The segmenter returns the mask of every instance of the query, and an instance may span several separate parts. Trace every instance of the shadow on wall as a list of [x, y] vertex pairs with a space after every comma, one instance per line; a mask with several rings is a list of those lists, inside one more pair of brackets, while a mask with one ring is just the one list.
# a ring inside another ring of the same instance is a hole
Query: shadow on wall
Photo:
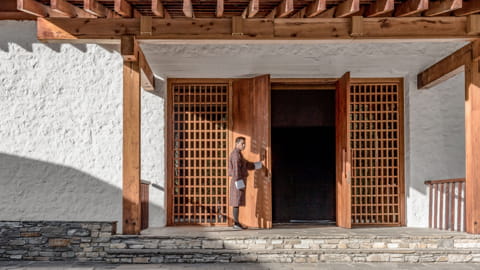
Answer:
[[[117, 221], [117, 230], [121, 233], [122, 199], [122, 189], [112, 185], [98, 178], [74, 168], [37, 160], [17, 156], [4, 153], [0, 153], [0, 220], [34, 220], [63, 221]], [[164, 212], [162, 207], [150, 205], [150, 215]]]

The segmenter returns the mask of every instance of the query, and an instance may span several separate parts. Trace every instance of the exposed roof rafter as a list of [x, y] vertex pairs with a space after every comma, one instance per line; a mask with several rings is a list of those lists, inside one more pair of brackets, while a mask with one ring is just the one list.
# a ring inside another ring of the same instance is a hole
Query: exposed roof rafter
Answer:
[[480, 12], [480, 1], [476, 0], [478, 1], [473, 0], [475, 1], [463, 2], [462, 8], [456, 10], [454, 13], [457, 16], [464, 16]]
[[116, 17], [116, 14], [111, 9], [107, 8], [96, 0], [84, 0], [84, 10], [89, 13], [98, 17], [105, 18], [112, 18]]
[[376, 2], [372, 3], [369, 7], [366, 12], [365, 17], [377, 17], [393, 11], [394, 9], [394, 0], [377, 0]]
[[326, 10], [326, 0], [316, 0], [306, 7], [305, 12], [305, 17], [314, 17], [318, 15]]
[[270, 18], [281, 18], [286, 17], [291, 14], [294, 10], [293, 0], [283, 0], [280, 4], [271, 11], [267, 17]]
[[442, 1], [431, 2], [428, 10], [424, 12], [424, 16], [436, 16], [451, 12], [458, 9], [462, 8], [463, 0], [440, 0]]
[[258, 13], [259, 9], [259, 0], [250, 0], [248, 7], [246, 8], [244, 12], [246, 16], [244, 17], [252, 18]]
[[170, 15], [169, 13], [165, 7], [163, 5], [161, 0], [152, 0], [152, 12], [155, 16], [168, 19], [172, 17]]
[[183, 9], [182, 9], [185, 16], [189, 18], [194, 18], [194, 13], [193, 9], [192, 2], [191, 0], [183, 0]]
[[395, 16], [399, 17], [403, 17], [415, 15], [420, 13], [428, 9], [429, 7], [429, 0], [406, 0], [408, 1], [404, 2], [399, 6], [395, 9]]
[[216, 13], [216, 17], [222, 17], [224, 12], [224, 0], [217, 0]]
[[76, 17], [83, 18], [96, 18], [97, 16], [91, 14], [82, 9], [75, 6], [65, 0], [51, 0], [50, 5], [52, 10], [56, 11], [65, 15], [72, 18]]
[[360, 1], [358, 0], [347, 0], [338, 5], [335, 13], [335, 17], [344, 18], [344, 17], [348, 17], [357, 13], [360, 11]]

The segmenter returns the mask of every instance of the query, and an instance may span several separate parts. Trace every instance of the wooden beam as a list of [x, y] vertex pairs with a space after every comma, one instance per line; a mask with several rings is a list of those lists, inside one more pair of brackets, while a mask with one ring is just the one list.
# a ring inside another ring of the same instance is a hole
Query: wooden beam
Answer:
[[352, 16], [352, 25], [351, 36], [356, 37], [363, 36], [364, 32], [363, 16]]
[[192, 2], [191, 0], [183, 0], [183, 10], [182, 8], [184, 15], [188, 18], [192, 18], [194, 17], [194, 13], [193, 9]]
[[96, 16], [89, 13], [84, 10], [73, 5], [65, 0], [51, 0], [50, 3], [51, 9], [71, 18], [77, 17], [82, 18], [96, 18]]
[[404, 2], [401, 2], [403, 3], [395, 9], [395, 16], [398, 17], [403, 17], [415, 15], [420, 13], [428, 9], [429, 5], [429, 0], [408, 0]]
[[312, 18], [310, 17], [314, 17], [326, 10], [326, 0], [316, 0], [309, 5], [308, 6], [305, 11], [305, 17]]
[[135, 37], [132, 35], [123, 35], [125, 36], [121, 36], [121, 54], [123, 57], [124, 61], [137, 61], [137, 49], [135, 41]]
[[360, 11], [360, 1], [358, 0], [345, 0], [345, 1], [338, 5], [335, 13], [335, 17], [342, 18], [350, 16]]
[[437, 16], [448, 13], [461, 8], [463, 0], [440, 0], [442, 1], [431, 2], [428, 10], [424, 12], [423, 16]]
[[114, 4], [114, 8], [115, 12], [116, 12], [122, 16], [128, 18], [132, 17], [133, 13], [133, 9], [131, 5], [125, 0], [115, 0]]
[[[243, 28], [243, 35], [239, 37], [232, 37], [232, 18], [196, 19], [160, 19], [152, 18], [152, 35], [139, 37], [143, 39], [171, 39], [186, 40], [190, 39], [205, 40], [236, 40], [240, 39], [259, 40], [332, 40], [353, 39], [350, 35], [351, 29], [351, 20], [338, 18], [282, 19], [271, 20], [262, 18], [245, 20]], [[356, 40], [363, 39], [386, 39], [391, 40], [424, 39], [474, 40], [480, 36], [467, 34], [467, 17], [443, 17], [367, 18], [363, 18], [364, 35], [360, 37], [355, 37]], [[75, 42], [92, 39], [99, 43], [106, 42], [112, 43], [112, 39], [120, 39], [120, 35], [133, 35], [140, 36], [140, 19], [117, 19], [43, 18], [38, 18], [37, 23], [37, 37], [41, 40], [75, 40]]]
[[36, 19], [36, 16], [22, 12], [17, 9], [17, 0], [3, 0], [1, 5], [0, 6], [0, 20], [32, 20]]
[[224, 12], [224, 0], [217, 0], [216, 15], [216, 17], [222, 17]]
[[463, 2], [462, 8], [456, 10], [454, 13], [455, 16], [464, 16], [480, 12], [480, 1], [471, 0], [467, 2]]
[[334, 18], [336, 11], [337, 7], [335, 6], [333, 7], [332, 7], [316, 16], [316, 18]]
[[464, 70], [464, 65], [472, 59], [472, 44], [467, 44], [467, 45], [448, 56], [426, 69], [422, 72], [418, 74], [417, 79], [417, 89], [427, 89], [432, 87], [458, 74]]
[[[480, 199], [478, 195], [480, 192], [480, 71], [480, 65], [478, 60], [471, 59], [465, 68], [465, 139], [466, 155], [465, 159], [466, 163], [465, 193], [466, 219], [466, 232], [476, 234], [480, 234]], [[476, 47], [480, 47], [480, 42], [476, 41], [472, 46]]]
[[480, 34], [480, 14], [476, 14], [472, 15], [468, 15], [467, 20], [467, 33], [471, 35], [478, 34]]
[[47, 17], [49, 14], [49, 8], [46, 6], [34, 0], [18, 0], [17, 3], [17, 9], [23, 12], [39, 17]]
[[146, 35], [151, 36], [152, 34], [152, 17], [150, 16], [142, 16], [140, 19], [140, 35], [142, 36]]
[[[141, 108], [140, 75], [139, 62], [124, 60], [123, 67], [123, 163], [122, 169], [123, 173], [123, 234], [139, 234], [141, 222], [140, 187], [141, 151], [140, 153]], [[122, 38], [121, 51], [130, 53], [131, 49], [134, 45], [133, 37]]]
[[152, 0], [152, 11], [155, 15], [155, 16], [163, 18], [167, 18], [167, 19], [171, 18], [171, 16], [167, 10], [163, 5], [161, 0]]
[[154, 91], [155, 89], [155, 79], [154, 74], [142, 50], [139, 45], [137, 45], [138, 49], [140, 70], [141, 72], [141, 86], [144, 90], [149, 91]]
[[96, 0], [84, 0], [84, 10], [89, 13], [98, 17], [103, 18], [112, 18], [119, 17], [112, 10], [106, 7], [100, 3]]
[[365, 17], [377, 17], [393, 11], [394, 9], [394, 0], [377, 0], [376, 2], [372, 3], [369, 7], [366, 12]]
[[246, 17], [251, 18], [252, 18], [258, 13], [259, 9], [259, 0], [250, 0], [249, 4], [246, 10]]
[[281, 18], [286, 17], [291, 14], [294, 10], [293, 0], [283, 0], [278, 6], [273, 9], [267, 17], [272, 18]]

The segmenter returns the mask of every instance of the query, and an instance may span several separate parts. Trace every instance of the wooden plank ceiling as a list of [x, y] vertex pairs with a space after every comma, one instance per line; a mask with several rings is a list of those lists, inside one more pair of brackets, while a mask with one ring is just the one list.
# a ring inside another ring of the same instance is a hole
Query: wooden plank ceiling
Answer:
[[[16, 1], [18, 10], [40, 17], [51, 17], [110, 18], [121, 17], [125, 18], [145, 16], [151, 16], [163, 18], [214, 18], [240, 16], [247, 18], [338, 18], [356, 16], [372, 17], [441, 16], [464, 16], [480, 12], [480, 0], [475, 0], [2, 0], [0, 7], [0, 17], [3, 12], [11, 12], [11, 3]], [[2, 10], [2, 6], [8, 6], [8, 10]]]

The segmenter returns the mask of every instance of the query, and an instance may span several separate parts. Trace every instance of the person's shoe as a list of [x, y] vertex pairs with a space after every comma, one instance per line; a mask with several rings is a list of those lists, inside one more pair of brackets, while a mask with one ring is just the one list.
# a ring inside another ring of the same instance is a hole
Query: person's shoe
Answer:
[[233, 227], [233, 229], [239, 230], [243, 230], [247, 228], [245, 227], [244, 227], [240, 224], [234, 224]]

